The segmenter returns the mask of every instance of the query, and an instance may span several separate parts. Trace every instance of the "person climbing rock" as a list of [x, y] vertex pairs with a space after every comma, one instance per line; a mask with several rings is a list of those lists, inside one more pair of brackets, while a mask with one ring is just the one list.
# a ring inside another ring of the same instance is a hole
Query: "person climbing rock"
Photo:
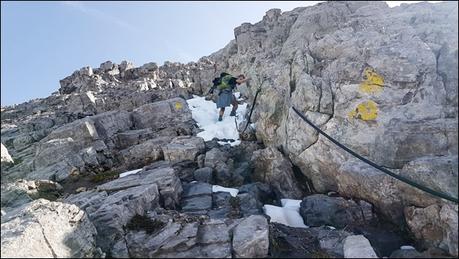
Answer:
[[235, 116], [238, 105], [236, 98], [232, 92], [235, 87], [249, 80], [242, 74], [237, 77], [237, 78], [227, 73], [223, 72], [220, 77], [213, 80], [214, 85], [211, 90], [217, 88], [219, 91], [219, 96], [217, 102], [217, 108], [220, 108], [219, 114], [218, 121], [222, 121], [223, 115], [226, 107], [231, 105], [232, 103], [233, 107], [230, 116]]

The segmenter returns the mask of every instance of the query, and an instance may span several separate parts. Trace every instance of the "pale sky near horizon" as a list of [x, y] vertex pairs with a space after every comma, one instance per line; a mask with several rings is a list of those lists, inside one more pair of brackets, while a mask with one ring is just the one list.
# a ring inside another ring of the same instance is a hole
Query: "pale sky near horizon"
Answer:
[[[46, 97], [59, 89], [59, 81], [84, 66], [98, 67], [102, 63], [108, 60], [119, 63], [123, 60], [131, 61], [137, 66], [150, 62], [162, 64], [166, 61], [182, 62], [197, 61], [200, 57], [208, 55], [224, 47], [230, 40], [234, 39], [234, 28], [245, 22], [255, 23], [261, 20], [267, 10], [278, 7], [283, 11], [290, 11], [296, 7], [313, 5], [322, 1], [280, 1], [258, 2], [254, 1], [234, 2], [80, 2], [73, 1], [55, 2], [9, 2], [1, 1], [1, 106], [21, 103], [36, 98]], [[393, 1], [387, 3], [392, 7], [408, 1]]]

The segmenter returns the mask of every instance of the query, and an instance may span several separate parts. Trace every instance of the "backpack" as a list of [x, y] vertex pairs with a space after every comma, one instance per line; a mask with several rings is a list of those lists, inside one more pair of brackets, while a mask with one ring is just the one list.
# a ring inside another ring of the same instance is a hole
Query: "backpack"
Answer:
[[219, 79], [219, 85], [218, 83], [217, 87], [219, 90], [223, 90], [227, 89], [231, 87], [229, 83], [229, 81], [233, 78], [232, 75], [226, 73], [222, 73]]

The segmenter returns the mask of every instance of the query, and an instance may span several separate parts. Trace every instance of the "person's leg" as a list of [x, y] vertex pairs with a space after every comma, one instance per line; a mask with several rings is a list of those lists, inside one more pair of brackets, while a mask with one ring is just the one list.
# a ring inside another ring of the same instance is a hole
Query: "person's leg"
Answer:
[[221, 121], [224, 113], [225, 109], [223, 106], [221, 109], [220, 107], [219, 115], [219, 119], [217, 120]]
[[238, 107], [238, 104], [236, 99], [234, 95], [232, 97], [232, 103], [233, 107], [231, 112], [230, 115], [230, 116], [234, 116], [236, 115], [236, 111]]

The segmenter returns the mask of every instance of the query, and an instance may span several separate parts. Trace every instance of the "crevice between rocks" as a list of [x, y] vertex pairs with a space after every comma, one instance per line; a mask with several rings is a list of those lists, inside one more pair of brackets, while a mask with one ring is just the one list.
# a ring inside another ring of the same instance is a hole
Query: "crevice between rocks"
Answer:
[[296, 80], [294, 75], [293, 74], [293, 57], [289, 62], [289, 82], [290, 92], [290, 96], [291, 98], [293, 93], [296, 89]]
[[42, 231], [42, 234], [44, 238], [45, 242], [52, 253], [54, 258], [58, 258], [57, 254], [54, 251], [50, 243], [45, 234], [44, 228], [43, 227], [39, 221], [36, 222], [39, 224]]

